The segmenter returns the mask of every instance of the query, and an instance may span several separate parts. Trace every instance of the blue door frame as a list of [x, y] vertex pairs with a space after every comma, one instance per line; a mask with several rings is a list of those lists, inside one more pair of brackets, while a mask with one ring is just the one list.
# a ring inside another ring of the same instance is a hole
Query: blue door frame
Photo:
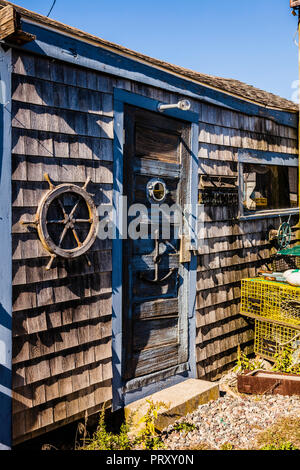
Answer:
[[[151, 111], [156, 112], [159, 101], [119, 89], [114, 89], [114, 160], [113, 169], [114, 173], [113, 196], [113, 220], [116, 236], [113, 241], [112, 250], [112, 258], [113, 262], [112, 273], [112, 347], [113, 379], [112, 383], [113, 391], [113, 411], [121, 408], [131, 402], [191, 377], [196, 377], [195, 339], [196, 335], [195, 314], [196, 290], [196, 276], [197, 258], [193, 253], [188, 267], [188, 288], [189, 348], [189, 368], [177, 374], [163, 380], [139, 388], [125, 394], [123, 390], [122, 373], [122, 271], [122, 237], [123, 217], [122, 201], [123, 189], [123, 161], [124, 117], [124, 105], [127, 104]], [[199, 117], [197, 113], [175, 109], [165, 110], [164, 115], [179, 119], [190, 123], [190, 136], [191, 154], [189, 171], [191, 176], [188, 191], [193, 214], [192, 221], [192, 230], [196, 233], [196, 218], [198, 186], [198, 153]]]
[[11, 371], [12, 367], [12, 243], [11, 236], [12, 218], [11, 211], [12, 207], [11, 196], [11, 80], [12, 60], [11, 49], [6, 51], [0, 47], [0, 164], [0, 237], [1, 241], [0, 248], [0, 257], [1, 261], [0, 266], [0, 450], [6, 450], [10, 449], [12, 441], [12, 375]]

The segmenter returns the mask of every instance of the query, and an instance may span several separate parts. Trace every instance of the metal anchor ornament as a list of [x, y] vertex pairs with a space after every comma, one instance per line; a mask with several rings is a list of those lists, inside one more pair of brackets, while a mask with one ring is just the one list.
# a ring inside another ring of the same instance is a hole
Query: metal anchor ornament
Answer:
[[175, 268], [171, 269], [168, 274], [161, 278], [159, 278], [159, 265], [163, 254], [159, 254], [159, 233], [157, 229], [155, 232], [155, 254], [153, 258], [154, 264], [154, 274], [155, 274], [153, 279], [149, 279], [144, 273], [140, 273], [139, 277], [142, 280], [149, 283], [156, 284], [162, 283], [169, 279], [175, 270]]

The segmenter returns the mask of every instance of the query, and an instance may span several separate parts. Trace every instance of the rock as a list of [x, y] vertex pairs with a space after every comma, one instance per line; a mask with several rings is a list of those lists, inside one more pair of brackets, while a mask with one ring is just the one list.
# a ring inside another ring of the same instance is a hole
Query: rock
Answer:
[[179, 433], [174, 431], [174, 425], [168, 426], [163, 432], [163, 441], [168, 449], [182, 449], [188, 446], [203, 444], [207, 444], [210, 448], [219, 448], [225, 443], [230, 443], [236, 448], [250, 449], [255, 440], [257, 433], [271, 425], [279, 418], [291, 415], [300, 415], [300, 397], [277, 396], [268, 395], [258, 397], [252, 396], [242, 401], [231, 397], [225, 396], [201, 406], [195, 411], [179, 421], [193, 423], [196, 427], [196, 429]]

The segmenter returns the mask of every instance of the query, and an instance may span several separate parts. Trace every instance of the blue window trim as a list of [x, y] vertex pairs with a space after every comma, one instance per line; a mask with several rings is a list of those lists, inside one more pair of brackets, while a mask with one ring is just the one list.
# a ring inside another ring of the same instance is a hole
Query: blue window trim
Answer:
[[255, 164], [276, 165], [298, 167], [298, 154], [294, 154], [275, 152], [254, 150], [252, 149], [240, 149], [238, 152], [238, 163], [250, 163]]
[[[122, 271], [122, 238], [118, 236], [113, 240], [112, 249], [112, 351], [113, 375], [112, 383], [113, 393], [113, 410], [117, 410], [125, 405], [123, 389], [122, 374]], [[137, 94], [114, 88], [114, 157], [113, 170], [114, 174], [113, 193], [113, 206], [114, 210], [113, 221], [115, 227], [122, 227], [122, 220], [121, 197], [123, 193], [123, 155], [124, 103], [144, 109], [157, 112], [158, 101]], [[191, 377], [196, 378], [196, 325], [195, 321], [197, 256], [194, 253], [188, 267], [188, 289], [189, 349], [189, 371], [157, 383], [149, 385], [130, 394], [130, 401], [141, 398], [158, 389], [159, 385], [166, 387]], [[194, 233], [196, 233], [196, 218], [198, 178], [198, 139], [199, 131], [197, 114], [192, 112], [186, 112], [176, 109], [166, 110], [163, 114], [191, 123], [191, 149], [190, 170], [191, 174], [190, 183], [190, 201], [194, 211], [193, 226]]]

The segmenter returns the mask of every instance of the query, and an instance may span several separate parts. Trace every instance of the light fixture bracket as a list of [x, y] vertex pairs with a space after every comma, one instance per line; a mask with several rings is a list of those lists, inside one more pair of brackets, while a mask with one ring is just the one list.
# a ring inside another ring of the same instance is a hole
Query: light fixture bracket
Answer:
[[191, 104], [189, 100], [183, 99], [185, 100], [179, 100], [177, 103], [173, 104], [169, 104], [159, 103], [157, 107], [158, 111], [161, 112], [162, 112], [169, 109], [179, 109], [183, 111], [187, 111], [190, 110], [191, 106]]

